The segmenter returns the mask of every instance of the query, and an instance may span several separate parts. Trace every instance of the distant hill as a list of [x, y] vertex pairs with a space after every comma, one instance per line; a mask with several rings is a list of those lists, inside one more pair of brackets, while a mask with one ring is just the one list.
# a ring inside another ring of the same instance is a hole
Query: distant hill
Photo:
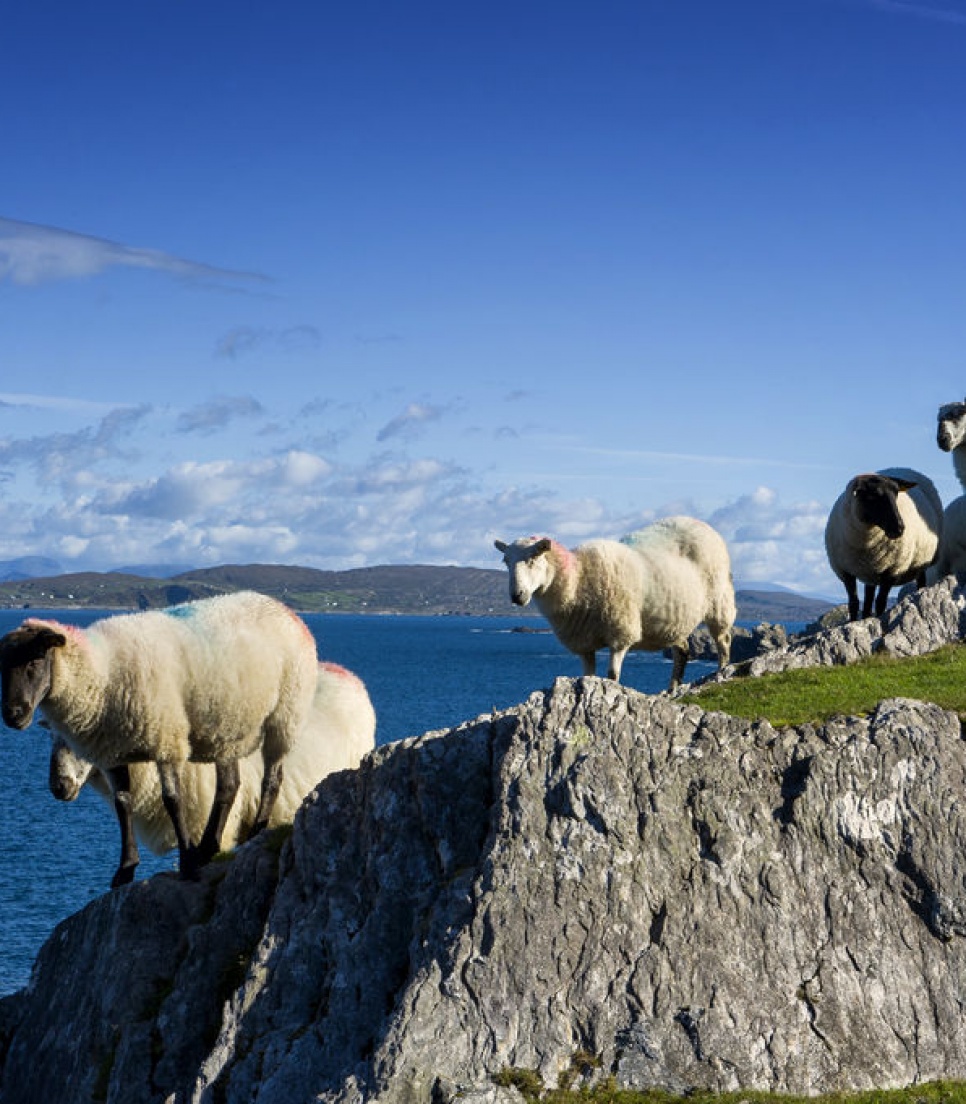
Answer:
[[40, 556], [24, 556], [12, 560], [0, 561], [0, 581], [14, 581], [28, 578], [57, 575], [62, 571], [61, 565], [55, 560]]
[[[242, 589], [253, 589], [276, 597], [302, 612], [504, 615], [536, 615], [534, 606], [520, 612], [508, 599], [506, 570], [412, 565], [381, 566], [340, 571], [324, 571], [306, 567], [258, 564], [225, 566], [188, 571], [167, 579], [127, 573], [78, 573], [0, 582], [0, 608], [91, 608], [122, 609], [155, 608]], [[737, 592], [739, 619], [756, 622], [812, 621], [831, 607], [830, 603], [784, 591], [741, 590]]]

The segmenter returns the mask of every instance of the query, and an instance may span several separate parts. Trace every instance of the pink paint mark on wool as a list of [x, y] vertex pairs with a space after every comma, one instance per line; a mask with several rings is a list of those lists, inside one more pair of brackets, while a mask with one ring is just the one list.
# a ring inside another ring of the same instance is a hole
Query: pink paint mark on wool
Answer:
[[312, 644], [315, 648], [315, 638], [305, 621], [291, 608], [286, 607], [286, 610], [290, 617], [296, 621], [302, 633]]
[[341, 679], [355, 683], [361, 683], [361, 679], [351, 671], [339, 664], [329, 661], [321, 661], [319, 664], [320, 669], [325, 672]]
[[551, 550], [561, 570], [569, 575], [577, 570], [577, 557], [575, 553], [558, 542], [552, 539], [551, 544]]

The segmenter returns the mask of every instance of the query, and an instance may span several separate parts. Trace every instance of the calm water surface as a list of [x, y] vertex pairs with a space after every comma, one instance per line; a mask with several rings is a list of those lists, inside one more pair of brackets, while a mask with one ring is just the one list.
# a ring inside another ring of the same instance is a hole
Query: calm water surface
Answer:
[[[581, 663], [557, 642], [541, 618], [403, 617], [317, 614], [304, 616], [317, 639], [320, 657], [343, 664], [364, 678], [377, 713], [377, 740], [380, 744], [452, 726], [486, 712], [519, 704], [534, 691], [549, 687], [557, 676], [579, 676]], [[107, 890], [118, 858], [119, 840], [113, 810], [87, 789], [69, 806], [55, 800], [46, 788], [50, 738], [36, 725], [21, 733], [0, 726], [6, 752], [0, 840], [0, 996], [25, 986], [36, 953], [58, 923]], [[624, 663], [622, 682], [647, 693], [666, 688], [671, 662], [649, 653], [631, 653]], [[144, 851], [138, 878], [177, 868], [175, 855], [157, 858]], [[86, 626], [104, 613], [39, 611], [35, 614]], [[17, 626], [27, 614], [19, 611], [0, 611], [0, 636]], [[688, 675], [692, 678], [712, 669], [712, 664], [689, 664]]]

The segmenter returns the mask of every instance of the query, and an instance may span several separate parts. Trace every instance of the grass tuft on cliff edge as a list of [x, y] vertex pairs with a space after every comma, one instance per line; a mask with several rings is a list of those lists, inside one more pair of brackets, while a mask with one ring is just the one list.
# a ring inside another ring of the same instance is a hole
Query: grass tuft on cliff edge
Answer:
[[898, 697], [930, 702], [958, 714], [961, 720], [966, 720], [966, 644], [952, 644], [921, 657], [901, 658], [879, 655], [845, 666], [822, 666], [800, 669], [753, 678], [738, 678], [696, 689], [678, 700], [700, 705], [705, 710], [723, 712], [750, 720], [765, 719], [775, 727], [824, 722], [834, 716], [864, 716], [884, 699]]
[[[966, 1082], [936, 1081], [901, 1089], [840, 1092], [808, 1097], [764, 1092], [738, 1092], [717, 1094], [704, 1091], [696, 1091], [685, 1096], [678, 1096], [661, 1090], [635, 1091], [619, 1089], [609, 1080], [592, 1089], [543, 1089], [538, 1075], [530, 1071], [508, 1070], [495, 1079], [498, 1084], [516, 1087], [530, 1104], [625, 1104], [966, 1104]], [[525, 1072], [530, 1073], [529, 1077], [520, 1076]]]

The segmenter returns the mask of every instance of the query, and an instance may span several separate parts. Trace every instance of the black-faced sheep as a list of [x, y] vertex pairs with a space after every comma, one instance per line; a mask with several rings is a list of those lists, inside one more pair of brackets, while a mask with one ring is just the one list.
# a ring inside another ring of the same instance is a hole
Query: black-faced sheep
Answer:
[[[177, 839], [182, 877], [193, 877], [216, 852], [240, 783], [238, 761], [260, 749], [265, 770], [252, 834], [268, 825], [283, 776], [283, 762], [309, 714], [317, 680], [316, 645], [306, 625], [284, 605], [259, 593], [243, 592], [153, 611], [110, 617], [84, 629], [32, 618], [0, 640], [0, 676], [3, 721], [14, 729], [26, 729], [38, 708], [56, 734], [108, 776], [125, 837], [133, 841], [129, 768], [135, 761], [156, 763], [165, 806]], [[215, 763], [215, 798], [199, 844], [191, 844], [180, 795], [183, 766], [188, 760]], [[133, 868], [121, 864], [114, 885], [132, 880]]]
[[[365, 684], [355, 674], [333, 663], [320, 663], [312, 709], [286, 759], [283, 779], [268, 827], [291, 823], [300, 805], [321, 779], [336, 771], [355, 768], [374, 745], [376, 718]], [[152, 763], [131, 763], [130, 768], [131, 815], [136, 838], [158, 856], [177, 846], [172, 823], [165, 809], [158, 774]], [[49, 789], [61, 801], [74, 801], [87, 783], [107, 802], [114, 802], [109, 779], [69, 747], [61, 737], [54, 738], [49, 767]], [[228, 850], [247, 839], [257, 816], [263, 773], [261, 753], [256, 752], [239, 761], [240, 787], [221, 838], [221, 848]], [[216, 773], [212, 764], [187, 762], [184, 767], [181, 794], [186, 825], [192, 845], [200, 842], [215, 795]], [[123, 823], [121, 868], [135, 868], [139, 860], [136, 841], [125, 841]]]
[[494, 542], [509, 570], [510, 598], [523, 607], [533, 598], [563, 645], [581, 658], [584, 675], [594, 674], [597, 649], [610, 650], [608, 677], [619, 681], [623, 660], [628, 650], [674, 650], [670, 688], [680, 684], [688, 658], [688, 637], [695, 627], [705, 622], [715, 639], [720, 665], [727, 664], [736, 610], [729, 555], [723, 538], [707, 524], [691, 517], [671, 517], [631, 534], [620, 541], [592, 540], [571, 551], [549, 538], [521, 538], [512, 543]]
[[919, 587], [926, 585], [926, 570], [937, 556], [943, 521], [942, 502], [931, 480], [920, 472], [906, 468], [890, 468], [874, 473], [860, 474], [851, 479], [833, 506], [826, 525], [825, 542], [830, 566], [846, 587], [850, 621], [859, 619], [858, 580], [865, 584], [862, 617], [884, 614], [890, 588], [914, 580]]

